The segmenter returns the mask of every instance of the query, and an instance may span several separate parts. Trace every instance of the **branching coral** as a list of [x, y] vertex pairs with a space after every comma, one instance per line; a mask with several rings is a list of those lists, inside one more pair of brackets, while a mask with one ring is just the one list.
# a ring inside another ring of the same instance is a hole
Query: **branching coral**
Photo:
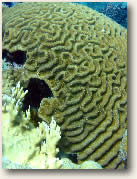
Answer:
[[50, 125], [48, 126], [45, 122], [39, 123], [39, 127], [35, 128], [30, 120], [30, 107], [25, 113], [21, 111], [23, 97], [27, 94], [27, 91], [24, 92], [22, 87], [20, 86], [20, 82], [18, 82], [17, 86], [11, 90], [11, 96], [3, 95], [3, 110], [2, 108], [3, 116], [2, 127], [3, 149], [3, 168], [9, 168], [13, 169], [22, 168], [31, 169], [29, 168], [38, 169], [85, 169], [89, 168], [96, 169], [101, 169], [102, 167], [94, 161], [89, 161], [80, 165], [72, 163], [69, 159], [65, 158], [60, 159], [56, 157], [56, 156], [59, 151], [57, 147], [58, 142], [61, 138], [61, 134], [60, 127], [56, 123], [52, 116]]
[[[35, 128], [31, 122], [30, 121], [30, 107], [25, 113], [21, 111], [22, 109], [22, 101], [24, 97], [27, 93], [27, 91], [24, 92], [22, 86], [21, 88], [20, 83], [19, 81], [16, 87], [17, 88], [12, 88], [11, 92], [11, 96], [3, 95], [3, 107], [2, 111], [3, 115], [2, 114], [3, 120], [2, 125], [3, 147], [3, 156], [16, 163], [21, 164], [31, 163], [33, 168], [59, 168], [60, 166], [60, 162], [56, 157], [57, 152], [58, 154], [59, 149], [55, 148], [58, 142], [61, 137], [60, 128], [56, 124], [56, 122], [52, 119], [50, 126], [49, 128], [45, 122], [39, 123], [39, 128]], [[35, 162], [38, 157], [41, 161], [39, 166], [37, 166]]]
[[20, 87], [20, 83], [19, 81], [16, 87], [12, 88], [11, 92], [11, 96], [5, 95], [4, 94], [2, 98], [3, 104], [3, 109], [2, 107], [3, 116], [4, 120], [7, 120], [7, 128], [11, 126], [17, 126], [15, 125], [22, 127], [27, 127], [27, 129], [29, 125], [30, 113], [30, 107], [26, 112], [26, 114], [21, 111], [22, 107], [22, 101], [24, 97], [27, 93], [28, 92], [27, 89], [24, 93], [23, 88], [24, 87]]
[[44, 124], [44, 125], [46, 129], [46, 144], [44, 141], [41, 147], [41, 153], [45, 153], [47, 155], [47, 159], [46, 168], [51, 169], [56, 169], [61, 167], [61, 159], [60, 161], [57, 157], [56, 159], [56, 154], [60, 151], [58, 150], [60, 149], [56, 148], [57, 144], [61, 137], [60, 127], [56, 125], [56, 123], [54, 119], [53, 118], [50, 124], [50, 126], [49, 126], [46, 124]]

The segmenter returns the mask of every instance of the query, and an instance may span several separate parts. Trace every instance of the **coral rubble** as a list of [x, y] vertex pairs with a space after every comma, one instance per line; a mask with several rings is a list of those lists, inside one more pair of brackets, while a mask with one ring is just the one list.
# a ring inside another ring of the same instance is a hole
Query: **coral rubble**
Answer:
[[[50, 125], [52, 116], [61, 129], [62, 137], [59, 143], [60, 148], [66, 152], [76, 153], [78, 157], [78, 163], [84, 166], [83, 162], [90, 160], [97, 162], [104, 168], [125, 168], [125, 159], [119, 155], [124, 132], [127, 127], [127, 37], [127, 30], [115, 22], [103, 15], [91, 9], [77, 4], [67, 3], [24, 3], [16, 5], [10, 9], [5, 7], [3, 9], [3, 54], [5, 51], [5, 59], [8, 55], [10, 61], [14, 60], [13, 57], [18, 52], [24, 52], [25, 56], [21, 56], [24, 63], [22, 70], [14, 70], [14, 65], [12, 75], [16, 77], [14, 81], [14, 87], [18, 81], [19, 73], [22, 86], [26, 89], [31, 80], [38, 79], [44, 81], [51, 91], [53, 96], [47, 96], [42, 99], [38, 107], [38, 116]], [[55, 166], [61, 166], [55, 157], [50, 157], [55, 159]], [[33, 88], [35, 91], [35, 84]], [[53, 152], [55, 156], [56, 151]]]

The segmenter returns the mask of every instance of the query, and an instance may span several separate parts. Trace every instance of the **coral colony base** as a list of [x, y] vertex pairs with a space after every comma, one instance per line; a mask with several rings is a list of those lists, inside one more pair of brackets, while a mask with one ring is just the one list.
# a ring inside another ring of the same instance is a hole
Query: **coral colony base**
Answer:
[[3, 95], [2, 99], [3, 104], [2, 108], [3, 168], [64, 169], [117, 169], [126, 168], [127, 164], [127, 30], [115, 22], [103, 15], [89, 8], [78, 4], [66, 3], [24, 3], [18, 4], [11, 8], [2, 7], [3, 18], [2, 31], [3, 42], [2, 51], [3, 60], [2, 64], [3, 70]]

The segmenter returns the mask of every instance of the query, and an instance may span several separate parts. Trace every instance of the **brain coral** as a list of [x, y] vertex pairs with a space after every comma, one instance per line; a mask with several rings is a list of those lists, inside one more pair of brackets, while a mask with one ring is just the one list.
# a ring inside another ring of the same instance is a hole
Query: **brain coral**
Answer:
[[127, 63], [127, 30], [102, 14], [81, 5], [68, 3], [23, 3], [10, 8], [3, 8], [3, 51], [7, 51], [11, 54], [18, 51], [22, 51], [26, 53], [25, 67], [20, 79], [26, 88], [30, 80], [34, 78], [42, 80], [47, 84], [53, 93], [53, 97], [49, 98], [43, 98], [38, 109], [38, 114], [43, 120], [46, 119], [49, 123], [52, 115], [61, 128], [63, 137], [60, 146], [64, 151], [68, 152], [77, 153], [79, 163], [82, 163], [82, 161], [93, 160], [101, 164], [103, 168], [124, 168], [124, 163], [119, 156], [119, 151], [123, 135], [127, 126]]

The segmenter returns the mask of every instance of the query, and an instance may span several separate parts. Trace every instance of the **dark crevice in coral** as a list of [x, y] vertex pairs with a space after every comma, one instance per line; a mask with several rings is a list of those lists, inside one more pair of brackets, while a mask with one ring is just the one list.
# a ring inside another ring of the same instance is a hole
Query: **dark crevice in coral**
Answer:
[[71, 153], [73, 154], [68, 154], [68, 158], [74, 163], [78, 164], [77, 154]]
[[6, 50], [3, 50], [2, 53], [2, 58], [5, 59], [6, 59], [6, 61], [12, 64], [13, 66], [13, 64], [20, 65], [24, 65], [24, 63], [25, 63], [27, 58], [26, 57], [26, 52], [22, 51], [19, 50], [11, 53]]
[[[78, 164], [77, 154], [75, 153], [66, 153], [61, 150], [61, 147], [59, 151], [59, 152], [56, 157], [60, 159], [65, 158], [66, 158], [70, 159], [73, 163]], [[59, 146], [58, 145], [58, 147], [59, 147]]]
[[39, 108], [40, 106], [41, 100], [44, 98], [49, 98], [53, 97], [53, 94], [51, 90], [47, 84], [46, 84], [44, 80], [42, 80], [35, 78], [31, 78], [28, 84], [27, 88], [23, 89], [26, 90], [28, 90], [28, 93], [25, 95], [23, 103], [23, 109], [26, 110], [30, 107], [29, 106], [33, 108]]
[[40, 104], [43, 98], [52, 98], [53, 96], [53, 94], [51, 90], [47, 84], [46, 84], [44, 80], [42, 80], [35, 78], [31, 78], [28, 84], [27, 88], [24, 88], [24, 91], [28, 90], [28, 92], [25, 96], [23, 102], [23, 108], [22, 106], [23, 111], [26, 111], [29, 107], [30, 105], [30, 115], [31, 113], [30, 121], [35, 125], [33, 126], [37, 127], [39, 126], [39, 122], [42, 122], [42, 120], [38, 115], [38, 109], [40, 106]]

